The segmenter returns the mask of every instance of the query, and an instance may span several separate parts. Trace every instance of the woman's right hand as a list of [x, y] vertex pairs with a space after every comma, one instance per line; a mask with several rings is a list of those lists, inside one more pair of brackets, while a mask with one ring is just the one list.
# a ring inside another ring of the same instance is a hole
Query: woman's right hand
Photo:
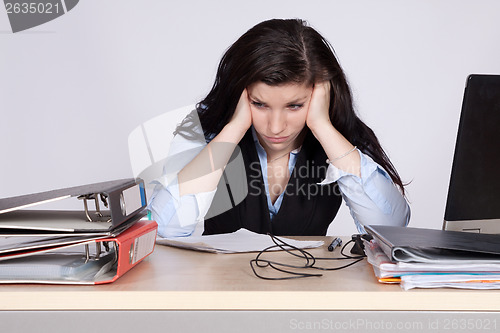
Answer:
[[243, 134], [249, 129], [252, 124], [252, 118], [249, 99], [247, 89], [244, 89], [241, 95], [237, 105], [234, 113], [229, 123], [230, 125]]

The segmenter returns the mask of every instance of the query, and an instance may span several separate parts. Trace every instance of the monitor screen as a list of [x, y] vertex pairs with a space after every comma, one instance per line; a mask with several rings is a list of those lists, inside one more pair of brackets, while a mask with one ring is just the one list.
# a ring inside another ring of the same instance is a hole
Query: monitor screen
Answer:
[[458, 131], [446, 205], [444, 229], [488, 233], [500, 233], [500, 177], [498, 173], [500, 169], [500, 75], [470, 75], [467, 80]]

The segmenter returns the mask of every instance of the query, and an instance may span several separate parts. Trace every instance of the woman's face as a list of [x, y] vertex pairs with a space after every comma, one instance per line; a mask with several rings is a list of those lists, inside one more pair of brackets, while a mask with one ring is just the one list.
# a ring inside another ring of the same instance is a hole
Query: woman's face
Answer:
[[252, 122], [257, 134], [259, 141], [266, 151], [276, 153], [297, 148], [298, 145], [299, 135], [305, 126], [307, 114], [312, 93], [312, 86], [292, 83], [275, 86], [271, 86], [261, 82], [250, 85], [247, 89], [252, 116]]

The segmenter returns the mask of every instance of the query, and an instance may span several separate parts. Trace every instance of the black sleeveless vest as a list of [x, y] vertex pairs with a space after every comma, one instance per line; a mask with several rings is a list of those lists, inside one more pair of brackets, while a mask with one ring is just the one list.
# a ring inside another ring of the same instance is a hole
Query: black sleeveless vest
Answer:
[[[337, 183], [325, 185], [318, 185], [325, 177], [327, 166], [326, 162], [327, 157], [322, 147], [309, 130], [307, 134], [301, 149], [297, 157], [296, 164], [288, 182], [279, 212], [271, 221], [268, 207], [266, 194], [259, 159], [250, 128], [239, 144], [244, 162], [248, 188], [248, 193], [242, 201], [234, 205], [235, 200], [231, 199], [232, 207], [221, 214], [206, 219], [204, 225], [204, 235], [234, 232], [242, 227], [257, 233], [269, 233], [286, 236], [297, 235], [325, 235], [329, 225], [336, 215], [342, 201], [341, 195]], [[216, 201], [222, 186], [229, 189], [229, 196], [231, 182], [227, 183], [227, 178], [224, 174], [215, 194], [214, 200], [207, 216], [210, 216], [210, 210]], [[224, 173], [228, 171], [229, 166]]]

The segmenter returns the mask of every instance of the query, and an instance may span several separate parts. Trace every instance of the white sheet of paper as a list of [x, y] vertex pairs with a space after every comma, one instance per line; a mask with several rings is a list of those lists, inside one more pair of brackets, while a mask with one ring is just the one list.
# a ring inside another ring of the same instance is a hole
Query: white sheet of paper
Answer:
[[[232, 253], [255, 252], [261, 251], [268, 247], [275, 245], [270, 236], [262, 234], [258, 234], [245, 229], [241, 229], [232, 233], [203, 236], [195, 235], [187, 237], [167, 238], [157, 238], [156, 243], [161, 245], [165, 245], [190, 249], [194, 250], [218, 253]], [[289, 244], [301, 249], [310, 248], [315, 248], [323, 245], [324, 241], [300, 241], [282, 237], [278, 237]], [[272, 250], [281, 250], [278, 247]]]

